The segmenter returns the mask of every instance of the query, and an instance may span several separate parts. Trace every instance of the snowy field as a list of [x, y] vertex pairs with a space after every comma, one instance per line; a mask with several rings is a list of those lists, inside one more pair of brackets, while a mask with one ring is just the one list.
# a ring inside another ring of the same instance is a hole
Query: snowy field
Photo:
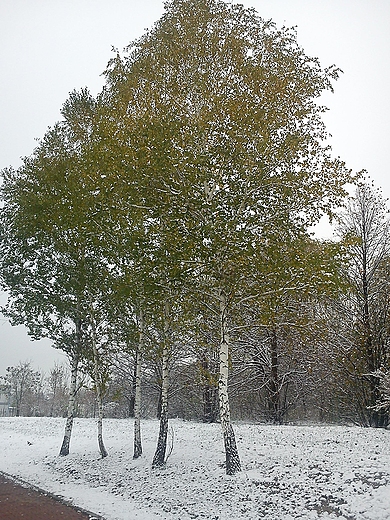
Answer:
[[235, 430], [242, 463], [242, 473], [232, 477], [226, 476], [223, 468], [224, 457], [221, 431], [218, 424], [201, 424], [176, 420], [170, 422], [174, 432], [174, 447], [164, 470], [150, 470], [158, 431], [158, 421], [143, 421], [144, 455], [137, 461], [132, 461], [132, 420], [105, 420], [104, 435], [109, 457], [100, 460], [97, 447], [95, 421], [88, 419], [75, 420], [70, 456], [62, 457], [57, 456], [62, 439], [64, 419], [40, 418], [0, 418], [0, 469], [98, 514], [108, 520], [191, 520], [243, 520], [254, 519], [280, 520], [305, 519], [388, 520], [390, 516], [390, 431], [332, 426], [276, 426], [235, 423]]

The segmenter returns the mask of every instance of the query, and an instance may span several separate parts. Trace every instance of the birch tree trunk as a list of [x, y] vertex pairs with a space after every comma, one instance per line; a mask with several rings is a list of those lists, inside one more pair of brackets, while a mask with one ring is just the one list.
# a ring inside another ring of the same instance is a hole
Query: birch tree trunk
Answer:
[[229, 339], [227, 323], [227, 300], [224, 292], [220, 291], [219, 295], [220, 309], [220, 364], [219, 387], [219, 397], [220, 417], [224, 441], [226, 461], [226, 474], [232, 475], [241, 470], [241, 466], [234, 433], [233, 428], [231, 424], [228, 391], [228, 374], [229, 368], [228, 364], [229, 356]]
[[170, 323], [169, 325], [170, 308], [169, 304], [166, 300], [164, 307], [164, 332], [162, 358], [162, 377], [161, 400], [161, 409], [159, 435], [156, 449], [152, 464], [152, 468], [160, 467], [165, 464], [165, 457], [167, 444], [168, 426], [168, 401], [169, 379], [169, 359]]
[[141, 429], [140, 421], [141, 411], [141, 370], [142, 356], [144, 345], [144, 328], [143, 313], [141, 309], [139, 316], [139, 341], [135, 356], [135, 389], [134, 412], [134, 448], [133, 459], [136, 459], [141, 456], [142, 452]]
[[95, 381], [96, 396], [98, 407], [98, 419], [97, 423], [98, 435], [98, 444], [100, 452], [102, 458], [105, 458], [108, 454], [104, 445], [103, 438], [103, 403], [102, 396], [101, 379], [99, 371], [99, 367], [98, 354], [96, 342], [96, 329], [95, 318], [92, 312], [92, 338], [93, 364], [94, 381]]
[[78, 361], [78, 356], [74, 355], [71, 360], [71, 376], [69, 392], [69, 397], [67, 414], [67, 418], [65, 428], [64, 436], [62, 444], [59, 455], [64, 456], [69, 454], [70, 443], [73, 424], [75, 407], [75, 399], [77, 391], [77, 383]]
[[61, 456], [65, 456], [69, 454], [70, 445], [75, 409], [75, 401], [77, 390], [77, 379], [78, 367], [81, 344], [81, 324], [80, 320], [76, 320], [76, 352], [72, 356], [70, 361], [71, 367], [71, 376], [69, 392], [69, 397], [67, 415], [64, 436], [59, 455]]

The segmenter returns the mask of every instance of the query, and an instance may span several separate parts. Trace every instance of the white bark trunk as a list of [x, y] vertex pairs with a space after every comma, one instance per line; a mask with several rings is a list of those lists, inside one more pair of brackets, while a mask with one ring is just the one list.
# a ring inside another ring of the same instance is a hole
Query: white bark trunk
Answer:
[[70, 443], [71, 437], [74, 417], [75, 407], [75, 399], [77, 391], [77, 383], [78, 361], [78, 353], [71, 358], [71, 376], [69, 392], [69, 397], [67, 414], [67, 418], [65, 428], [64, 436], [59, 455], [64, 456], [69, 455]]
[[142, 453], [141, 427], [140, 423], [141, 415], [141, 370], [142, 356], [144, 345], [144, 326], [143, 313], [141, 309], [139, 316], [139, 341], [135, 357], [135, 391], [134, 414], [134, 448], [133, 459], [138, 458]]
[[169, 379], [169, 367], [168, 365], [169, 361], [170, 339], [170, 325], [169, 321], [170, 315], [170, 306], [168, 302], [165, 302], [164, 311], [164, 316], [165, 320], [164, 325], [164, 333], [162, 359], [162, 378], [161, 401], [161, 410], [159, 434], [156, 451], [153, 459], [152, 468], [164, 466], [165, 462], [165, 457], [167, 444], [168, 426], [168, 401]]
[[98, 444], [100, 452], [102, 458], [105, 458], [108, 454], [104, 445], [103, 438], [103, 405], [102, 396], [101, 379], [99, 371], [99, 364], [97, 347], [96, 342], [96, 330], [95, 319], [92, 313], [92, 337], [93, 363], [93, 368], [97, 402], [98, 406], [98, 418], [97, 422], [98, 436]]
[[230, 409], [228, 393], [229, 352], [229, 339], [227, 321], [227, 301], [226, 296], [222, 290], [219, 294], [220, 308], [220, 364], [219, 387], [219, 395], [220, 417], [224, 441], [226, 460], [226, 474], [231, 475], [241, 470], [241, 466], [233, 429], [230, 417]]

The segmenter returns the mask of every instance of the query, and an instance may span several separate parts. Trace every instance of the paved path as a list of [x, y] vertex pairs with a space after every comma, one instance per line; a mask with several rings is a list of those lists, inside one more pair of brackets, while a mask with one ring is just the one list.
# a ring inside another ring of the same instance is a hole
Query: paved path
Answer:
[[30, 487], [25, 487], [9, 478], [5, 475], [0, 473], [0, 520], [104, 520], [100, 516], [69, 506], [52, 496], [34, 488]]

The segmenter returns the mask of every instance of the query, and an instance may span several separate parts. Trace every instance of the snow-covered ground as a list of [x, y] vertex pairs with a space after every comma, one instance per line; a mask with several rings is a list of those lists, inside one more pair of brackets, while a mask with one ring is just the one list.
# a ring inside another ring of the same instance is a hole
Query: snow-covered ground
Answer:
[[174, 434], [173, 451], [164, 470], [151, 470], [151, 464], [158, 432], [158, 421], [143, 421], [143, 435], [144, 455], [136, 461], [132, 461], [132, 420], [105, 420], [104, 435], [109, 457], [100, 460], [97, 446], [95, 421], [88, 419], [75, 420], [70, 456], [58, 457], [64, 426], [64, 419], [42, 418], [0, 418], [0, 471], [6, 472], [62, 497], [109, 520], [188, 520], [192, 519], [213, 520], [281, 520], [304, 519], [388, 520], [390, 516], [390, 430], [334, 426], [274, 426], [254, 424], [235, 424], [235, 431], [242, 463], [242, 472], [232, 477], [226, 476], [223, 467], [224, 457], [221, 431], [219, 424], [201, 424], [176, 420], [170, 421]]

